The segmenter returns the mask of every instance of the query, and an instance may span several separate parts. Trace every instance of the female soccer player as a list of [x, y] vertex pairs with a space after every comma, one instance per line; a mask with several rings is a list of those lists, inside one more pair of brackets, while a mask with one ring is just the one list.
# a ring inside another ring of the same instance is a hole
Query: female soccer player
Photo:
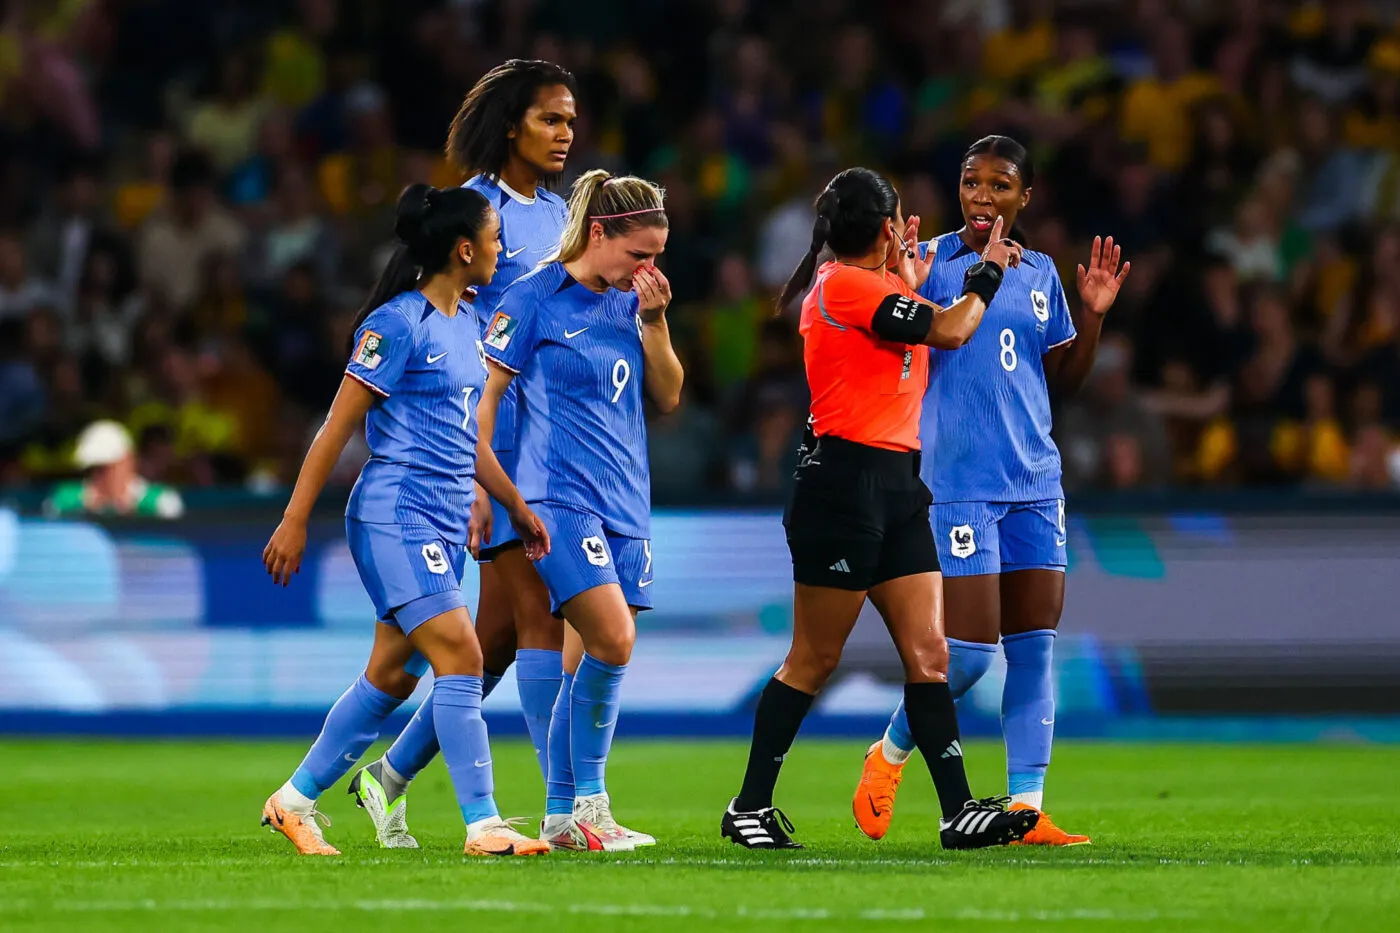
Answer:
[[558, 259], [531, 272], [508, 288], [484, 337], [490, 372], [481, 412], [483, 431], [491, 427], [500, 400], [511, 385], [520, 384], [518, 483], [526, 500], [535, 508], [559, 546], [535, 565], [548, 590], [549, 609], [569, 622], [563, 682], [554, 707], [548, 742], [547, 809], [540, 837], [561, 848], [618, 851], [655, 843], [653, 837], [618, 826], [612, 813], [603, 775], [619, 710], [620, 686], [635, 638], [635, 614], [651, 607], [650, 483], [643, 395], [665, 413], [677, 407], [684, 374], [672, 347], [665, 312], [671, 296], [668, 280], [653, 264], [667, 243], [668, 227], [661, 190], [648, 181], [593, 170], [576, 180], [569, 202], [569, 219]]
[[[572, 142], [576, 110], [574, 77], [565, 69], [546, 61], [509, 60], [486, 73], [467, 95], [451, 127], [446, 147], [448, 159], [469, 178], [465, 187], [485, 195], [499, 213], [503, 251], [494, 279], [478, 288], [472, 305], [483, 331], [492, 318], [505, 288], [558, 250], [566, 218], [566, 203], [543, 186], [562, 171]], [[475, 503], [486, 539], [479, 551], [480, 589], [476, 623], [485, 663], [485, 695], [489, 695], [513, 661], [517, 662], [517, 682], [521, 705], [543, 777], [546, 773], [545, 758], [550, 718], [561, 680], [563, 625], [548, 612], [548, 595], [511, 528], [505, 506], [482, 495]], [[432, 702], [426, 701], [389, 750], [352, 779], [351, 792], [371, 818], [382, 846], [417, 847], [407, 828], [405, 789], [438, 752]], [[512, 390], [502, 399], [491, 444], [508, 476], [515, 476], [516, 393]], [[425, 669], [417, 658], [408, 673], [421, 676]]]
[[[1088, 267], [1078, 266], [1078, 288], [1085, 312], [1076, 331], [1052, 257], [1026, 249], [1021, 264], [1008, 272], [979, 332], [959, 352], [934, 354], [921, 436], [937, 463], [925, 461], [924, 478], [934, 492], [934, 531], [945, 576], [950, 688], [955, 699], [964, 695], [991, 666], [999, 635], [1007, 666], [1002, 711], [1012, 809], [1041, 813], [1044, 780], [1050, 758], [1055, 711], [1051, 670], [1052, 649], [1065, 595], [1066, 532], [1060, 456], [1051, 436], [1050, 386], [1059, 395], [1077, 392], [1094, 363], [1102, 322], [1130, 268], [1111, 239], [1095, 239]], [[1025, 149], [1009, 137], [991, 136], [976, 142], [965, 154], [959, 191], [965, 227], [925, 245], [932, 271], [919, 293], [935, 303], [957, 293], [964, 271], [987, 245], [998, 222], [1011, 229], [1030, 197], [1034, 173]], [[917, 743], [901, 705], [882, 740], [870, 746], [853, 804], [856, 820], [865, 835], [878, 840], [887, 832], [904, 763]], [[1036, 828], [1021, 841], [1027, 844], [1070, 845], [1089, 843], [1089, 836], [1067, 834], [1042, 813]]]
[[305, 549], [307, 516], [346, 442], [362, 421], [371, 453], [347, 506], [347, 535], [355, 564], [377, 612], [376, 635], [366, 671], [330, 710], [321, 733], [294, 774], [265, 804], [262, 823], [287, 836], [302, 854], [337, 855], [317, 826], [316, 798], [342, 776], [376, 738], [385, 719], [406, 697], [403, 668], [415, 651], [428, 659], [436, 676], [432, 698], [437, 734], [467, 827], [466, 855], [535, 855], [550, 848], [519, 833], [500, 817], [494, 800], [490, 748], [481, 714], [483, 657], [459, 589], [468, 540], [467, 525], [477, 482], [504, 502], [532, 557], [548, 553], [548, 534], [506, 476], [487, 443], [478, 443], [476, 410], [487, 376], [476, 318], [461, 297], [466, 288], [490, 283], [501, 247], [498, 214], [478, 191], [413, 185], [401, 195], [394, 230], [402, 243], [357, 319], [353, 354], [327, 419], [308, 451], [286, 513], [263, 553], [272, 580], [285, 586], [298, 569]]
[[744, 785], [721, 819], [722, 835], [747, 848], [801, 848], [788, 836], [793, 826], [771, 801], [781, 765], [816, 695], [834, 670], [867, 596], [885, 621], [904, 665], [906, 706], [917, 745], [923, 751], [942, 806], [941, 841], [945, 848], [973, 848], [1009, 842], [1032, 828], [1039, 814], [1006, 813], [1004, 799], [973, 800], [964, 771], [953, 699], [947, 683], [947, 646], [943, 637], [939, 561], [929, 524], [930, 493], [920, 478], [920, 410], [928, 377], [928, 346], [953, 351], [972, 338], [1008, 267], [1019, 260], [1019, 247], [1002, 237], [997, 223], [979, 261], [969, 268], [955, 292], [960, 296], [944, 309], [918, 299], [915, 293], [929, 275], [930, 259], [916, 259], [918, 218], [902, 219], [897, 193], [885, 178], [865, 168], [841, 171], [819, 196], [811, 246], [778, 299], [781, 309], [811, 281], [818, 254], [829, 246], [835, 260], [823, 263], [802, 306], [800, 328], [812, 401], [808, 435], [784, 521], [794, 569], [794, 629], [792, 646], [779, 671], [761, 693]]

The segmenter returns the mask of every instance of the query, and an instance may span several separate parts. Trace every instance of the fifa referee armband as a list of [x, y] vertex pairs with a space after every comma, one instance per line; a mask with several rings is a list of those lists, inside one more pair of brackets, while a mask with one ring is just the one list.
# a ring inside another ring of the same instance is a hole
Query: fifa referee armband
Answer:
[[1003, 280], [1004, 274], [1002, 268], [997, 264], [983, 260], [975, 263], [966, 270], [964, 277], [963, 294], [972, 294], [982, 299], [985, 304], [990, 305]]
[[893, 342], [914, 345], [922, 343], [929, 333], [934, 311], [933, 305], [899, 294], [890, 294], [885, 296], [877, 307], [872, 319], [871, 330], [882, 339]]

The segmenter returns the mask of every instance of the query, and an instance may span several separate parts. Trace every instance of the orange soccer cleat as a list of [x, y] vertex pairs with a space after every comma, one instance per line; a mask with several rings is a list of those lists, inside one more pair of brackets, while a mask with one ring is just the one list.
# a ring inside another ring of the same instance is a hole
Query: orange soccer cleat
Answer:
[[[1045, 812], [1040, 811], [1040, 818], [1035, 827], [1020, 840], [1009, 844], [1018, 845], [1073, 846], [1091, 844], [1091, 839], [1088, 835], [1069, 834], [1058, 827]], [[1011, 804], [1010, 810], [1035, 810], [1036, 808], [1024, 803]]]
[[281, 833], [293, 843], [301, 855], [338, 856], [341, 852], [326, 842], [317, 821], [322, 818], [329, 827], [330, 819], [314, 809], [306, 813], [298, 813], [284, 808], [279, 801], [279, 793], [274, 793], [265, 803], [261, 824], [270, 827], [272, 831]]
[[549, 841], [528, 837], [516, 830], [515, 824], [518, 820], [507, 820], [497, 817], [478, 826], [475, 832], [469, 832], [464, 848], [464, 854], [474, 856], [531, 856], [547, 854], [552, 850]]
[[853, 799], [853, 815], [858, 826], [865, 835], [874, 840], [882, 839], [888, 831], [892, 818], [895, 798], [902, 776], [904, 765], [889, 762], [883, 753], [881, 741], [876, 741], [867, 751], [861, 778]]

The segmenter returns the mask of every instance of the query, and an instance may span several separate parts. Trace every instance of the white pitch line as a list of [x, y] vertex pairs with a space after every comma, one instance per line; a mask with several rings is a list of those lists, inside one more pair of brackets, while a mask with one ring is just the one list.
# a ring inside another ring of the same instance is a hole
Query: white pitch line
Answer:
[[[551, 863], [614, 868], [663, 866], [737, 868], [769, 867], [830, 868], [894, 867], [925, 868], [960, 866], [982, 868], [1005, 866], [1083, 867], [1087, 866], [1178, 867], [1259, 867], [1308, 866], [1315, 864], [1313, 859], [1292, 859], [1286, 862], [1260, 861], [1245, 859], [1140, 858], [1056, 857], [1019, 857], [980, 861], [956, 858], [846, 858], [790, 857], [767, 860], [739, 857], [696, 858], [692, 857], [649, 858], [562, 855], [550, 859]], [[0, 861], [0, 868], [63, 868], [86, 869], [136, 868], [190, 868], [192, 863], [183, 859], [123, 859], [101, 860], [13, 859]], [[449, 866], [469, 863], [465, 857], [406, 855], [402, 857], [345, 856], [324, 860], [330, 864], [362, 866], [393, 865]], [[262, 868], [262, 863], [254, 862], [251, 857], [223, 857], [198, 860], [201, 866]], [[498, 866], [517, 865], [523, 868], [526, 863], [507, 860], [471, 860], [469, 864]], [[1325, 867], [1373, 864], [1357, 859], [1336, 859], [1321, 863]]]
[[145, 898], [126, 900], [61, 901], [51, 904], [33, 900], [0, 901], [0, 915], [24, 912], [50, 913], [215, 912], [245, 911], [285, 913], [289, 910], [337, 911], [349, 909], [366, 913], [461, 912], [595, 915], [625, 917], [676, 917], [765, 921], [792, 920], [843, 920], [919, 922], [938, 919], [995, 922], [1049, 922], [1090, 921], [1146, 923], [1166, 919], [1189, 919], [1196, 915], [1190, 912], [1122, 911], [1103, 909], [1045, 910], [990, 910], [971, 907], [884, 909], [846, 911], [817, 908], [750, 908], [743, 906], [722, 910], [713, 907], [688, 905], [591, 903], [566, 905], [479, 899], [392, 899], [345, 901], [328, 900], [290, 904], [284, 900], [174, 899]]

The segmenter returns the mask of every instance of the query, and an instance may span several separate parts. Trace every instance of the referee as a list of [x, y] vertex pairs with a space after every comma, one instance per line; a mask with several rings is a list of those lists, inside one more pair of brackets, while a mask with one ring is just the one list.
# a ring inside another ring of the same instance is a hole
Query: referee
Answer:
[[[721, 820], [722, 835], [747, 849], [801, 848], [789, 835], [793, 826], [771, 800], [782, 762], [816, 696], [835, 669], [867, 595], [881, 614], [899, 652], [906, 673], [905, 700], [911, 731], [932, 775], [942, 807], [941, 842], [944, 848], [975, 848], [1011, 842], [1034, 828], [1035, 811], [1007, 812], [1004, 798], [973, 799], [965, 774], [954, 703], [946, 681], [948, 650], [943, 631], [940, 567], [929, 521], [932, 496], [920, 478], [920, 411], [928, 380], [928, 347], [954, 351], [972, 336], [1001, 281], [1003, 269], [1020, 261], [1020, 246], [1003, 238], [999, 219], [981, 261], [967, 269], [963, 297], [944, 310], [920, 300], [915, 293], [929, 274], [931, 257], [917, 257], [918, 217], [903, 220], [897, 193], [886, 178], [866, 168], [851, 168], [836, 175], [819, 197], [811, 247], [783, 289], [780, 310], [812, 282], [800, 314], [805, 363], [812, 400], [809, 426], [784, 522], [794, 570], [794, 629], [792, 646], [781, 668], [760, 695], [745, 781]], [[834, 258], [814, 270], [819, 252], [828, 247]]]

